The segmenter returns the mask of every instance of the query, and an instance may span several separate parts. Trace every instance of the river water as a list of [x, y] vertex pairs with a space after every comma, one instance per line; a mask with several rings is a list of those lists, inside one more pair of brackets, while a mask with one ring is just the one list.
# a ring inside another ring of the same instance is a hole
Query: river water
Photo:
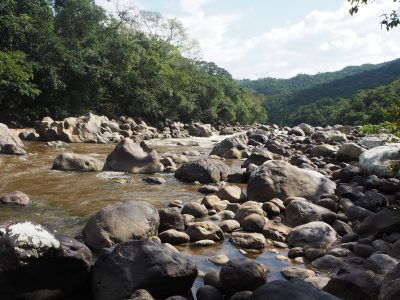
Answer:
[[[0, 207], [0, 222], [8, 220], [28, 220], [47, 225], [52, 228], [81, 240], [81, 231], [88, 218], [98, 210], [111, 203], [138, 200], [149, 202], [158, 208], [165, 208], [173, 200], [180, 200], [184, 202], [200, 199], [204, 196], [197, 192], [198, 186], [179, 182], [172, 174], [158, 174], [168, 182], [163, 185], [150, 185], [141, 181], [147, 175], [136, 175], [117, 172], [66, 172], [51, 170], [52, 163], [57, 154], [65, 151], [92, 155], [102, 160], [114, 149], [115, 144], [70, 144], [69, 149], [59, 149], [45, 146], [42, 142], [24, 142], [29, 155], [25, 156], [16, 156], [0, 155], [0, 195], [9, 192], [17, 190], [24, 192], [30, 197], [32, 203], [26, 207], [12, 207], [6, 206]], [[202, 272], [206, 272], [220, 268], [209, 262], [207, 258], [214, 255], [224, 253], [231, 259], [244, 255], [225, 238], [225, 242], [220, 243], [213, 247], [198, 248], [187, 246], [180, 247], [179, 250], [191, 254]], [[185, 150], [196, 150], [201, 152], [205, 158], [211, 150], [214, 144], [226, 137], [220, 136], [216, 136], [209, 138], [189, 138], [199, 142], [200, 146], [178, 146], [176, 142], [189, 140], [172, 139], [147, 141], [148, 145], [157, 150], [159, 154], [170, 153], [182, 154]], [[271, 279], [281, 279], [280, 271], [282, 267], [291, 265], [291, 263], [281, 262], [274, 257], [278, 254], [285, 255], [285, 251], [274, 249], [268, 249], [261, 254], [257, 253], [248, 254], [247, 256], [267, 265], [271, 271], [268, 276]], [[234, 169], [240, 168], [240, 161], [226, 161]], [[195, 286], [201, 285], [201, 279], [197, 279]], [[194, 159], [199, 157], [188, 157]]]

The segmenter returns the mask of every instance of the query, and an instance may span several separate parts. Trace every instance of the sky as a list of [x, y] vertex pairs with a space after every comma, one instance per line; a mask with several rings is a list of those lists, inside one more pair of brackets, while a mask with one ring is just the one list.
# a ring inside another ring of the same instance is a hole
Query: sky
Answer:
[[350, 65], [360, 65], [366, 63], [379, 63], [392, 60], [400, 57], [400, 28], [394, 29], [388, 32], [380, 26], [381, 15], [397, 8], [392, 0], [378, 0], [361, 8], [358, 15], [349, 16], [349, 6], [347, 0], [96, 0], [97, 3], [112, 13], [118, 1], [120, 6], [134, 4], [141, 9], [156, 11], [169, 18], [176, 18], [184, 24], [190, 36], [200, 42], [202, 59], [213, 62], [229, 71], [237, 79], [247, 78], [252, 79], [266, 77], [289, 78], [301, 73], [310, 74], [339, 70]]

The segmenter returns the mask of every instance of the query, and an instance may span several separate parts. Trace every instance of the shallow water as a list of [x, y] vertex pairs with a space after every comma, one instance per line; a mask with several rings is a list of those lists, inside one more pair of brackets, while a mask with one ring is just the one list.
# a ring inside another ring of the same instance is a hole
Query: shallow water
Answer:
[[[33, 202], [27, 207], [0, 207], [0, 222], [8, 220], [28, 220], [47, 225], [66, 234], [79, 238], [83, 227], [89, 217], [102, 207], [112, 203], [133, 200], [140, 200], [148, 202], [159, 208], [167, 207], [169, 202], [173, 200], [179, 200], [186, 202], [204, 197], [197, 191], [198, 185], [182, 183], [173, 178], [173, 174], [157, 174], [166, 180], [168, 184], [160, 185], [148, 185], [141, 180], [148, 175], [135, 175], [117, 172], [92, 172], [88, 173], [74, 172], [64, 172], [51, 170], [52, 163], [57, 154], [66, 151], [93, 155], [103, 161], [116, 145], [82, 144], [72, 144], [66, 149], [61, 149], [46, 147], [42, 142], [24, 142], [29, 155], [20, 157], [14, 156], [0, 155], [0, 194], [18, 190], [27, 194]], [[199, 248], [191, 247], [183, 247], [179, 249], [192, 255], [200, 270], [205, 272], [219, 268], [207, 260], [208, 257], [222, 253], [226, 254], [230, 258], [235, 258], [243, 255], [226, 239], [223, 243], [218, 244], [214, 247]], [[166, 152], [180, 154], [186, 150], [193, 149], [203, 152], [202, 156], [207, 156], [215, 143], [226, 137], [220, 136], [208, 138], [192, 138], [183, 140], [197, 140], [201, 146], [177, 146], [180, 139], [158, 140], [153, 140], [146, 142], [152, 147], [156, 149], [160, 155]], [[276, 254], [267, 250], [262, 254], [249, 256], [267, 265], [271, 271], [267, 277], [274, 279], [282, 278], [279, 272], [282, 267], [291, 264], [279, 261], [275, 259]], [[240, 161], [226, 161], [234, 169], [240, 168]], [[200, 277], [196, 282], [196, 286], [200, 285], [202, 281]], [[190, 160], [198, 157], [189, 157]], [[280, 254], [286, 254], [282, 250]]]

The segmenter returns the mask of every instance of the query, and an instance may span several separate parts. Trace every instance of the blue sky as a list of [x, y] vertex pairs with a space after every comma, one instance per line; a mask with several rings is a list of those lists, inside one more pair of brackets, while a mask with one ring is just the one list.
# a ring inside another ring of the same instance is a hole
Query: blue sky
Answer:
[[400, 28], [387, 32], [381, 29], [379, 23], [381, 14], [395, 8], [392, 0], [378, 0], [374, 3], [362, 8], [357, 16], [349, 16], [348, 11], [348, 3], [344, 0], [110, 0], [95, 0], [99, 4], [111, 12], [117, 1], [120, 5], [133, 3], [142, 9], [157, 11], [170, 18], [178, 18], [185, 26], [189, 34], [201, 44], [202, 59], [214, 62], [228, 70], [236, 78], [247, 78], [274, 77], [287, 78], [300, 73], [314, 74], [320, 72], [338, 70], [346, 66], [367, 63], [379, 63], [400, 57]]

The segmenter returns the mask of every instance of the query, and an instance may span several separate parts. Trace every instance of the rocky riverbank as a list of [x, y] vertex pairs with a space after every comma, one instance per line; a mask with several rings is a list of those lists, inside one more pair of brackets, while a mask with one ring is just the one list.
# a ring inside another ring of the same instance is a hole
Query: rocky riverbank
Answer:
[[[158, 129], [125, 117], [116, 121], [93, 115], [56, 121], [46, 118], [39, 123], [36, 130], [20, 131], [20, 138], [50, 142], [49, 146], [67, 148], [70, 142], [118, 143], [104, 161], [93, 156], [64, 151], [55, 157], [52, 168], [64, 172], [120, 172], [148, 174], [142, 183], [168, 185], [160, 174], [173, 174], [177, 180], [196, 186], [204, 196], [198, 201], [173, 200], [167, 207], [158, 209], [146, 202], [134, 200], [109, 205], [97, 211], [86, 223], [80, 236], [73, 238], [27, 220], [0, 223], [0, 294], [2, 298], [43, 299], [189, 299], [193, 297], [190, 291], [196, 279], [202, 278], [203, 285], [193, 292], [198, 299], [398, 299], [400, 292], [400, 181], [395, 162], [400, 160], [400, 143], [392, 136], [363, 136], [356, 127], [340, 126], [321, 128], [302, 124], [293, 128], [264, 125], [213, 128], [206, 124], [162, 124]], [[211, 136], [219, 133], [232, 135], [215, 145], [207, 157], [199, 158], [198, 145], [193, 143], [184, 155], [158, 153], [145, 142], [150, 139], [195, 136]], [[209, 260], [220, 267], [218, 271], [203, 273], [184, 249], [186, 244], [206, 251], [227, 240], [240, 251], [241, 257], [230, 258], [229, 253], [209, 254]], [[269, 265], [250, 258], [274, 249], [287, 249], [287, 254], [275, 257], [292, 265], [282, 269], [281, 273], [286, 280], [268, 280]], [[26, 155], [23, 142], [4, 125], [0, 124], [0, 153]], [[5, 205], [29, 206], [29, 197], [21, 192], [1, 191], [0, 201]], [[241, 164], [241, 169], [229, 167], [233, 162]]]

